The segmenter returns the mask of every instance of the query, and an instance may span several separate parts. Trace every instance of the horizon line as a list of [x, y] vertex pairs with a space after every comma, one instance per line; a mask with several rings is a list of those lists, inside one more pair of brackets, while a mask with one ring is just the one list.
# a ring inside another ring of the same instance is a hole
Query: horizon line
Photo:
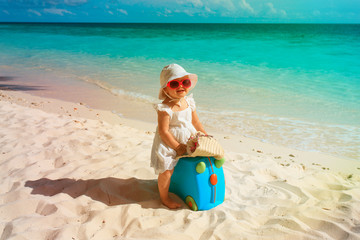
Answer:
[[35, 23], [54, 24], [60, 23], [65, 24], [84, 24], [88, 23], [93, 24], [320, 24], [337, 25], [341, 24], [346, 25], [359, 25], [360, 23], [353, 23], [331, 22], [279, 22], [245, 22], [241, 23], [227, 22], [94, 22], [91, 21], [87, 22], [69, 22], [63, 21], [65, 22], [59, 21], [24, 21], [26, 22], [18, 21], [0, 21], [0, 23], [7, 23], [5, 24], [12, 23], [27, 23], [31, 24]]

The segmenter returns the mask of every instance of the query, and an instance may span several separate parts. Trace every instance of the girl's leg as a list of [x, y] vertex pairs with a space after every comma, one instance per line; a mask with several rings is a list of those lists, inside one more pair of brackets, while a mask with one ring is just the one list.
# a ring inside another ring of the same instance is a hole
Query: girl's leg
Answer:
[[174, 170], [168, 170], [158, 175], [158, 187], [160, 195], [161, 200], [164, 205], [171, 209], [175, 209], [181, 207], [181, 204], [180, 204], [176, 202], [171, 199], [170, 198], [168, 193], [170, 184], [171, 177], [173, 173]]

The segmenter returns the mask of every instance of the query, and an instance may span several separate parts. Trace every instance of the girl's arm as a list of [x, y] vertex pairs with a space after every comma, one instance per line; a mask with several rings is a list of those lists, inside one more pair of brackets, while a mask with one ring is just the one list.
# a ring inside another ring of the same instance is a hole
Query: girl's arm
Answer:
[[186, 150], [186, 145], [182, 144], [179, 143], [169, 131], [170, 116], [165, 112], [161, 111], [158, 111], [158, 126], [159, 134], [163, 142], [170, 147], [176, 151], [178, 156], [180, 156], [184, 154]]
[[202, 125], [200, 121], [196, 112], [197, 111], [193, 111], [192, 114], [192, 123], [196, 130], [201, 132], [207, 135], [207, 134]]

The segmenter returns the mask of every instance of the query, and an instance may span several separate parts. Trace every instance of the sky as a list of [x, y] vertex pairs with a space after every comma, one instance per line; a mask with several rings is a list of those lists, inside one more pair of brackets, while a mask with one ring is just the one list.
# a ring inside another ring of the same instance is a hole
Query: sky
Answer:
[[97, 0], [0, 0], [0, 22], [149, 22], [172, 23], [360, 23], [360, 0]]

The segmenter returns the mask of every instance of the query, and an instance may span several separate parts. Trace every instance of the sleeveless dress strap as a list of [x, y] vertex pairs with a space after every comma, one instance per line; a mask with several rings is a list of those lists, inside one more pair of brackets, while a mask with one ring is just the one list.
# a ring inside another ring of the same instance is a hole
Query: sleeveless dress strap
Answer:
[[159, 104], [153, 104], [154, 109], [157, 111], [166, 112], [171, 118], [173, 113], [173, 112], [168, 105], [161, 103]]
[[193, 97], [193, 94], [189, 94], [191, 95], [185, 96], [185, 99], [193, 112], [194, 110], [195, 112], [196, 108], [195, 101]]

